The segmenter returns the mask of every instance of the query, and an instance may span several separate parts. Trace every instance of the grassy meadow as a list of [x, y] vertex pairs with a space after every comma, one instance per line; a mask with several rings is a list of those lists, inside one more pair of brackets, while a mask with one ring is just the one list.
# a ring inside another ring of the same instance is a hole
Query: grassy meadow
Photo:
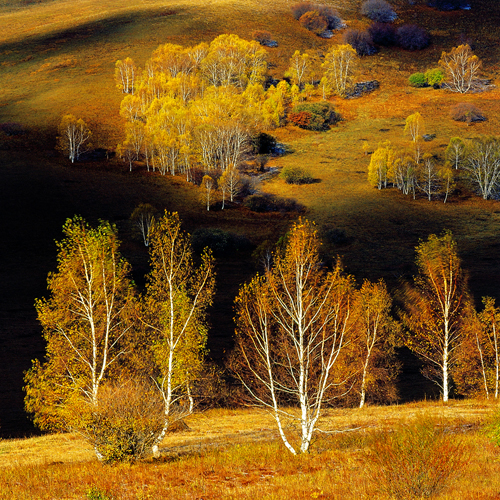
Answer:
[[[135, 3], [118, 0], [51, 0], [44, 2], [0, 0], [0, 123], [21, 123], [27, 133], [14, 138], [0, 137], [0, 179], [4, 190], [0, 200], [0, 260], [0, 395], [0, 434], [7, 438], [34, 434], [23, 410], [23, 373], [35, 357], [43, 357], [44, 347], [32, 304], [45, 293], [47, 273], [55, 269], [56, 247], [64, 220], [78, 213], [93, 223], [103, 218], [118, 224], [125, 257], [132, 263], [135, 281], [141, 286], [148, 259], [144, 247], [132, 237], [128, 219], [135, 206], [143, 201], [179, 213], [188, 231], [213, 226], [248, 237], [254, 246], [265, 240], [275, 241], [299, 214], [255, 214], [241, 207], [206, 212], [196, 189], [180, 178], [164, 177], [137, 170], [129, 174], [128, 167], [118, 161], [71, 164], [54, 151], [56, 128], [63, 114], [72, 113], [85, 120], [93, 131], [95, 146], [113, 149], [120, 140], [123, 124], [118, 113], [121, 97], [113, 78], [115, 60], [131, 56], [140, 67], [160, 43], [195, 44], [229, 32], [250, 40], [252, 30], [268, 30], [280, 46], [268, 50], [271, 76], [281, 78], [295, 49], [324, 50], [341, 39], [339, 32], [329, 41], [304, 30], [292, 17], [288, 0], [164, 0], [145, 0]], [[340, 243], [325, 242], [325, 254], [341, 256], [347, 271], [361, 280], [385, 278], [392, 292], [414, 273], [414, 247], [429, 234], [451, 229], [456, 237], [477, 305], [485, 294], [500, 299], [498, 284], [500, 276], [499, 201], [483, 201], [463, 185], [446, 203], [419, 198], [414, 200], [393, 189], [378, 191], [367, 184], [368, 152], [387, 139], [400, 146], [409, 143], [403, 132], [405, 117], [418, 110], [425, 119], [426, 132], [437, 136], [424, 149], [442, 159], [450, 137], [497, 133], [500, 128], [500, 89], [462, 96], [442, 90], [409, 88], [408, 75], [436, 66], [442, 51], [470, 39], [483, 63], [483, 75], [498, 85], [500, 75], [498, 34], [500, 15], [494, 0], [472, 0], [473, 10], [439, 13], [420, 4], [399, 0], [393, 2], [402, 20], [426, 26], [434, 38], [431, 46], [420, 53], [385, 47], [378, 54], [361, 59], [357, 81], [379, 79], [380, 89], [357, 99], [331, 99], [344, 119], [327, 133], [309, 132], [290, 126], [272, 132], [291, 152], [268, 163], [270, 167], [303, 166], [318, 182], [299, 186], [288, 185], [276, 175], [260, 182], [260, 190], [295, 199], [305, 207], [303, 215], [317, 223], [320, 230], [342, 229], [347, 237]], [[320, 434], [309, 455], [292, 459], [279, 443], [270, 417], [252, 410], [212, 410], [187, 420], [190, 430], [172, 434], [165, 439], [161, 461], [108, 468], [98, 463], [85, 443], [74, 434], [0, 440], [0, 499], [89, 498], [92, 487], [102, 495], [93, 498], [131, 499], [308, 498], [390, 498], [379, 488], [370, 458], [377, 434], [421, 413], [432, 415], [462, 441], [468, 457], [467, 465], [437, 499], [500, 499], [499, 453], [481, 429], [496, 405], [482, 401], [453, 401], [448, 404], [420, 402], [391, 407], [328, 410], [324, 425], [331, 430], [359, 429], [343, 433]], [[213, 358], [221, 360], [231, 347], [233, 301], [240, 284], [255, 273], [250, 251], [219, 257], [217, 296], [210, 318], [209, 347]], [[449, 107], [461, 101], [475, 103], [489, 120], [469, 126], [450, 119]], [[360, 0], [331, 1], [349, 27], [364, 28], [369, 22], [359, 15]], [[422, 397], [429, 390], [417, 370], [404, 382], [403, 401]]]
[[309, 454], [293, 458], [279, 442], [272, 420], [267, 414], [252, 410], [213, 410], [189, 417], [186, 421], [190, 429], [169, 434], [163, 441], [161, 459], [130, 465], [106, 466], [99, 463], [86, 443], [75, 434], [59, 434], [20, 440], [0, 441], [0, 499], [111, 499], [115, 500], [172, 498], [177, 499], [307, 499], [389, 499], [380, 471], [373, 459], [377, 441], [391, 435], [401, 422], [408, 424], [425, 416], [442, 428], [452, 441], [460, 446], [462, 460], [455, 465], [454, 474], [443, 490], [433, 497], [442, 500], [461, 499], [492, 500], [498, 498], [500, 465], [498, 450], [485, 435], [484, 426], [495, 405], [481, 400], [444, 404], [431, 402], [388, 407], [368, 407], [363, 410], [339, 409], [327, 411], [320, 426], [323, 430], [336, 432], [320, 434]]

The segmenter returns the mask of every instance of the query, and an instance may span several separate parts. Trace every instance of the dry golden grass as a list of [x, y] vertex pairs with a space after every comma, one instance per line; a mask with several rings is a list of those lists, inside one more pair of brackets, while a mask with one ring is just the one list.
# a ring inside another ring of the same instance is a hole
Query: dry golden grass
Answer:
[[500, 485], [498, 452], [481, 431], [480, 425], [496, 406], [493, 402], [474, 401], [453, 401], [446, 405], [437, 403], [418, 403], [389, 407], [368, 407], [364, 409], [340, 409], [327, 411], [322, 427], [326, 430], [358, 429], [354, 431], [320, 435], [315, 442], [311, 454], [293, 458], [279, 442], [270, 417], [256, 410], [212, 410], [204, 414], [195, 415], [187, 420], [190, 430], [170, 434], [163, 443], [162, 459], [134, 465], [120, 466], [104, 466], [98, 463], [84, 442], [74, 435], [57, 435], [0, 442], [0, 498], [18, 499], [81, 498], [92, 487], [114, 499], [157, 499], [166, 497], [176, 499], [264, 498], [268, 499], [341, 498], [351, 499], [388, 498], [379, 488], [367, 456], [380, 430], [393, 430], [398, 423], [410, 421], [420, 415], [427, 415], [446, 427], [456, 439], [462, 439], [470, 457], [465, 470], [437, 499], [494, 499]]

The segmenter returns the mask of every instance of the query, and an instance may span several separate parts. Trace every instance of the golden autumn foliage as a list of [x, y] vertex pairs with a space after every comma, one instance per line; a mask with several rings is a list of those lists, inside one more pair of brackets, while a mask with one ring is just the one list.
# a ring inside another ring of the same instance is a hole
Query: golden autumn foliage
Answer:
[[405, 311], [402, 315], [403, 322], [409, 331], [405, 344], [425, 362], [424, 375], [438, 384], [442, 391], [444, 401], [448, 401], [453, 370], [458, 363], [460, 348], [464, 338], [464, 327], [467, 322], [470, 300], [467, 284], [467, 277], [461, 266], [456, 243], [450, 231], [445, 231], [442, 236], [430, 235], [428, 240], [418, 244], [416, 261], [419, 273], [414, 279], [414, 285], [405, 287]]
[[36, 361], [26, 375], [26, 410], [33, 415], [36, 425], [43, 429], [68, 428], [78, 417], [78, 406], [84, 401], [93, 405], [97, 404], [100, 386], [107, 380], [118, 377], [120, 363], [130, 346], [131, 314], [133, 292], [129, 278], [130, 267], [118, 252], [119, 243], [115, 228], [104, 221], [95, 229], [88, 226], [82, 218], [75, 217], [66, 221], [63, 230], [66, 238], [58, 243], [58, 270], [48, 276], [49, 297], [36, 302], [38, 316], [46, 342], [46, 361], [42, 363]]
[[[351, 306], [354, 290], [353, 278], [343, 274], [340, 262], [330, 271], [321, 267], [319, 256], [319, 240], [314, 224], [300, 220], [292, 228], [282, 248], [275, 251], [272, 265], [264, 276], [257, 275], [250, 283], [242, 287], [236, 301], [236, 348], [232, 367], [246, 389], [253, 404], [266, 408], [274, 417], [282, 440], [289, 451], [294, 454], [307, 452], [314, 434], [324, 406], [348, 389], [347, 380], [351, 369], [343, 363], [343, 352], [353, 340], [353, 318]], [[297, 433], [286, 432], [287, 422], [297, 422]], [[297, 412], [289, 408], [297, 406]]]

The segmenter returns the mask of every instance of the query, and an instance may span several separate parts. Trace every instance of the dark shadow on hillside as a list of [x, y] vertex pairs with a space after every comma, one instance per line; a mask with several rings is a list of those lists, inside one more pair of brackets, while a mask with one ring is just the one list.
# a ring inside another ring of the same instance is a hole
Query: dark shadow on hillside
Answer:
[[175, 10], [170, 8], [138, 10], [128, 14], [112, 16], [94, 21], [81, 24], [77, 26], [47, 34], [37, 35], [29, 35], [20, 40], [5, 43], [0, 45], [0, 53], [15, 51], [16, 59], [28, 55], [35, 53], [43, 48], [55, 47], [60, 47], [65, 48], [63, 44], [67, 42], [71, 43], [71, 48], [77, 50], [82, 46], [89, 43], [96, 44], [102, 43], [107, 38], [118, 33], [129, 25], [168, 17], [183, 13], [185, 8], [176, 5]]

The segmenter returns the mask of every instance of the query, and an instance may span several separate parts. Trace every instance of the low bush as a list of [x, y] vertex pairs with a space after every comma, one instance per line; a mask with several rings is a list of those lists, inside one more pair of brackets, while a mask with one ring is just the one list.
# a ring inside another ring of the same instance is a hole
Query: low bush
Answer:
[[421, 50], [427, 47], [430, 43], [430, 37], [425, 29], [419, 26], [411, 24], [406, 24], [399, 27], [396, 32], [397, 45], [404, 49], [413, 51], [416, 50]]
[[459, 103], [450, 108], [450, 115], [453, 120], [458, 121], [471, 123], [472, 122], [478, 122], [485, 121], [486, 118], [482, 111], [472, 103]]
[[129, 462], [144, 458], [152, 453], [152, 448], [163, 429], [164, 423], [164, 413], [163, 402], [157, 390], [152, 385], [130, 381], [114, 386], [107, 386], [100, 389], [99, 401], [97, 406], [88, 405], [87, 409], [82, 411], [79, 431], [92, 446], [102, 461], [106, 463], [121, 462]]
[[425, 74], [423, 73], [418, 72], [411, 75], [410, 75], [409, 79], [408, 79], [411, 86], [419, 88], [428, 86], [427, 80]]
[[254, 194], [245, 199], [244, 206], [255, 212], [283, 212], [302, 211], [303, 207], [295, 199], [283, 198], [267, 194]]
[[438, 68], [432, 68], [434, 69], [430, 69], [425, 72], [425, 76], [427, 83], [431, 86], [435, 86], [440, 85], [443, 81], [445, 77], [445, 75], [442, 69]]
[[391, 433], [383, 433], [374, 441], [372, 453], [368, 458], [372, 463], [371, 471], [374, 481], [392, 498], [404, 500], [426, 498], [439, 494], [457, 476], [463, 473], [468, 464], [468, 458], [465, 447], [459, 436], [448, 433], [434, 421], [428, 418], [418, 417], [415, 422], [402, 424]]
[[337, 11], [332, 8], [331, 6], [322, 4], [316, 4], [315, 9], [327, 20], [328, 24], [328, 30], [336, 30], [342, 28], [344, 25]]
[[390, 46], [396, 44], [396, 29], [392, 24], [388, 23], [375, 22], [369, 26], [368, 31], [371, 37], [373, 42], [377, 45], [386, 46]]
[[298, 20], [307, 12], [309, 12], [315, 10], [314, 6], [312, 3], [308, 2], [300, 2], [293, 5], [292, 5], [291, 9], [293, 17], [297, 20]]
[[388, 2], [384, 0], [367, 0], [362, 4], [361, 9], [361, 14], [367, 17], [372, 20], [379, 22], [386, 22], [384, 23], [393, 22], [397, 17], [396, 13]]
[[470, 7], [468, 0], [427, 0], [427, 5], [442, 11], [448, 11], [462, 9], [469, 9]]
[[308, 130], [321, 131], [328, 129], [331, 124], [337, 123], [341, 119], [339, 114], [335, 112], [332, 105], [327, 102], [320, 102], [318, 103], [304, 103], [294, 106], [291, 113], [288, 114], [288, 119], [300, 127]]
[[348, 29], [343, 36], [343, 42], [352, 46], [356, 51], [359, 56], [364, 56], [371, 55], [377, 52], [377, 50], [374, 44], [370, 34], [366, 31], [361, 31], [353, 29]]
[[205, 247], [210, 248], [215, 255], [221, 255], [229, 251], [243, 251], [250, 248], [251, 244], [249, 240], [245, 237], [226, 231], [216, 228], [201, 228], [194, 231], [191, 236], [192, 249], [196, 252], [201, 253]]
[[257, 30], [252, 32], [252, 38], [262, 44], [268, 43], [272, 40], [272, 36], [270, 32], [263, 30]]
[[283, 168], [282, 172], [280, 173], [280, 177], [284, 179], [287, 184], [309, 184], [314, 182], [314, 179], [309, 172], [308, 172], [301, 167], [295, 166], [288, 166]]
[[292, 13], [295, 19], [298, 20], [306, 13], [315, 11], [326, 20], [327, 24], [326, 28], [331, 30], [340, 29], [343, 25], [342, 21], [339, 16], [338, 12], [328, 5], [311, 3], [312, 2], [302, 2], [295, 4], [291, 7]]
[[327, 20], [318, 11], [314, 10], [313, 11], [309, 11], [302, 15], [299, 20], [301, 26], [314, 33], [319, 35], [320, 34], [327, 30], [328, 24]]
[[276, 147], [277, 142], [275, 138], [269, 134], [262, 132], [252, 137], [252, 149], [254, 154], [263, 155], [268, 155], [272, 153]]

